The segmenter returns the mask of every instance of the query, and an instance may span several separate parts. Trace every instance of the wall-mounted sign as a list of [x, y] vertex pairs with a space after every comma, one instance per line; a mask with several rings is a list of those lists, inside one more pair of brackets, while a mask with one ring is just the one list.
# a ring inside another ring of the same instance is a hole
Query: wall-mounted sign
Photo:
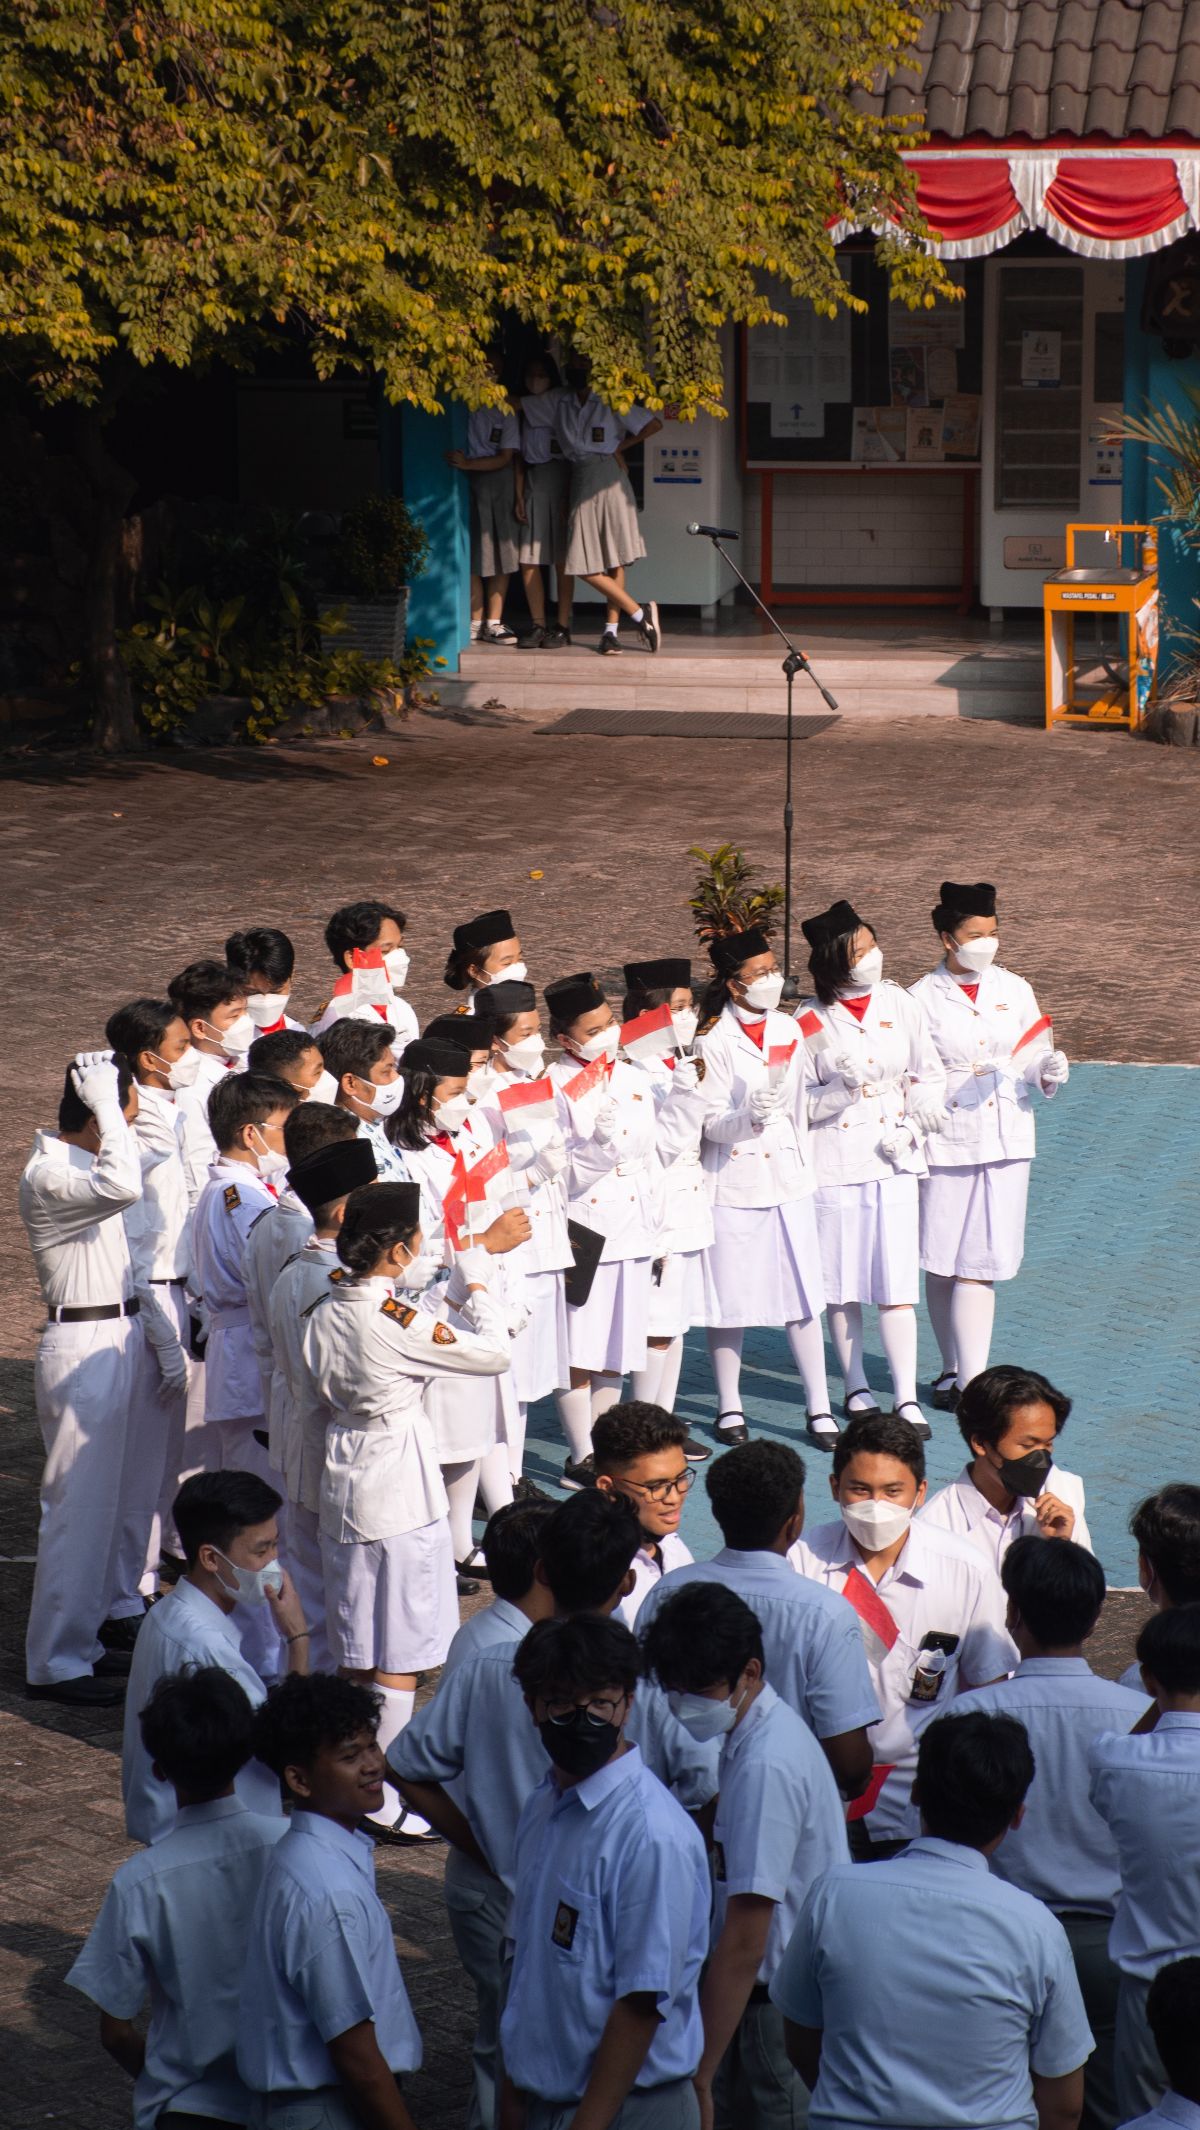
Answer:
[[1006, 570], [1037, 570], [1045, 572], [1065, 567], [1065, 536], [1027, 535], [1014, 535], [1005, 538], [1003, 545], [1003, 565]]

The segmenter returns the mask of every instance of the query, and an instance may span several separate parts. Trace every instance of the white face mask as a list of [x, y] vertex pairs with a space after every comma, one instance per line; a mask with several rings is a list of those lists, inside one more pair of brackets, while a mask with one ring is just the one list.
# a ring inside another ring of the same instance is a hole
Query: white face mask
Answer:
[[873, 947], [858, 961], [851, 964], [849, 972], [849, 983], [854, 991], [859, 992], [871, 989], [881, 980], [883, 966], [883, 957], [880, 949]]
[[672, 1024], [677, 1046], [684, 1050], [688, 1049], [694, 1040], [698, 1028], [699, 1020], [698, 1013], [692, 1009], [686, 1009], [678, 1012], [672, 1012]]
[[518, 1041], [501, 1044], [505, 1062], [510, 1068], [533, 1077], [537, 1075], [544, 1061], [545, 1045], [540, 1033], [523, 1037]]
[[369, 1105], [374, 1115], [381, 1117], [389, 1116], [395, 1112], [403, 1098], [404, 1084], [403, 1078], [398, 1075], [394, 1080], [382, 1085], [368, 1083], [371, 1094], [357, 1098], [365, 1104]]
[[912, 1509], [886, 1500], [867, 1499], [841, 1505], [841, 1515], [850, 1535], [867, 1551], [882, 1551], [896, 1543], [910, 1527]]
[[285, 1152], [277, 1152], [268, 1147], [259, 1131], [260, 1148], [251, 1147], [250, 1151], [255, 1154], [258, 1172], [265, 1182], [283, 1174], [289, 1167], [289, 1158]]
[[257, 1033], [255, 1024], [248, 1011], [242, 1013], [225, 1029], [218, 1029], [210, 1023], [203, 1023], [209, 1036], [223, 1051], [225, 1056], [230, 1059], [244, 1057]]
[[462, 1125], [473, 1106], [471, 1098], [466, 1092], [441, 1102], [434, 1102], [432, 1108], [433, 1121], [439, 1130], [454, 1132]]
[[218, 1581], [227, 1595], [243, 1603], [265, 1603], [268, 1588], [278, 1594], [283, 1587], [283, 1570], [277, 1558], [272, 1560], [256, 1571], [247, 1570], [233, 1562], [219, 1549], [215, 1548], [234, 1578], [232, 1585], [218, 1574]]
[[248, 993], [246, 1011], [257, 1030], [273, 1027], [284, 1015], [290, 993]]
[[406, 949], [399, 947], [386, 953], [383, 958], [389, 981], [394, 991], [403, 990], [410, 968], [410, 957]]
[[493, 974], [486, 974], [483, 981], [488, 985], [506, 982], [527, 982], [527, 964], [522, 960], [513, 963]]
[[773, 1010], [779, 1005], [782, 994], [784, 978], [781, 972], [775, 971], [758, 977], [746, 987], [742, 1003], [747, 1007], [762, 1012]]
[[316, 1083], [310, 1090], [308, 1096], [309, 1100], [331, 1105], [336, 1103], [339, 1086], [337, 1079], [329, 1072], [323, 1069]]
[[704, 1695], [686, 1692], [668, 1692], [667, 1699], [672, 1714], [688, 1734], [698, 1743], [705, 1743], [725, 1735], [733, 1729], [745, 1699], [744, 1693], [739, 1700], [714, 1700]]
[[430, 1253], [423, 1251], [411, 1258], [394, 1276], [395, 1283], [400, 1287], [414, 1291], [424, 1291], [443, 1269], [440, 1260]]
[[486, 1063], [472, 1068], [467, 1077], [467, 1093], [473, 1102], [477, 1102], [490, 1090], [493, 1076], [490, 1065]]
[[998, 952], [999, 941], [996, 935], [976, 938], [964, 943], [954, 941], [952, 953], [961, 966], [979, 975], [990, 967]]
[[150, 1053], [155, 1068], [166, 1077], [170, 1088], [175, 1091], [191, 1086], [194, 1082], [200, 1069], [201, 1054], [194, 1046], [190, 1046], [179, 1059], [170, 1065], [154, 1053]]
[[620, 1037], [619, 1028], [613, 1023], [586, 1041], [576, 1046], [576, 1055], [585, 1062], [590, 1063], [600, 1059], [615, 1059], [618, 1053]]

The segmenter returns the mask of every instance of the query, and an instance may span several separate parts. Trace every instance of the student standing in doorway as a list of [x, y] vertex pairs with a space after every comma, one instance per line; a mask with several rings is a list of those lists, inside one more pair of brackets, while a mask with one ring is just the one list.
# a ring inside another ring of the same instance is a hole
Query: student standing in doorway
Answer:
[[521, 435], [517, 415], [508, 407], [486, 407], [474, 410], [468, 418], [466, 448], [446, 453], [447, 463], [467, 475], [471, 487], [471, 632], [473, 640], [514, 645], [517, 634], [503, 622], [503, 608], [510, 578], [519, 562], [519, 528], [515, 508], [516, 496], [513, 464], [520, 449]]
[[[557, 410], [564, 395], [558, 368], [551, 355], [539, 350], [526, 365], [523, 394], [520, 401], [521, 449], [515, 462], [516, 514], [520, 527], [519, 547], [521, 575], [533, 625], [529, 633], [518, 641], [521, 648], [569, 646], [574, 580], [564, 571], [570, 470], [557, 433]], [[548, 622], [543, 570], [553, 564], [556, 578], [557, 620]]]
[[618, 415], [590, 390], [590, 364], [577, 357], [565, 367], [569, 390], [562, 395], [557, 412], [558, 441], [572, 468], [565, 567], [569, 577], [581, 576], [606, 598], [606, 619], [598, 648], [601, 653], [619, 652], [618, 626], [622, 613], [631, 618], [645, 648], [652, 653], [659, 649], [660, 635], [657, 604], [651, 600], [641, 604], [625, 590], [625, 569], [646, 554], [624, 455], [627, 442], [636, 438], [644, 443], [661, 429], [662, 422], [637, 405]]

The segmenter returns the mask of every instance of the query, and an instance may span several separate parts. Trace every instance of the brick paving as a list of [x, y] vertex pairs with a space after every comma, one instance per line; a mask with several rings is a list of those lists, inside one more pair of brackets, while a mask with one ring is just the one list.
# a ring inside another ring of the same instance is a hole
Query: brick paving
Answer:
[[[10, 1039], [0, 1054], [0, 1165], [9, 1208], [34, 1125], [50, 1119], [66, 1057], [101, 1038], [103, 1020], [117, 1001], [163, 985], [186, 958], [215, 949], [238, 922], [281, 922], [301, 956], [297, 1002], [315, 1008], [327, 982], [321, 923], [336, 901], [380, 893], [410, 911], [414, 1002], [422, 1016], [444, 1004], [439, 977], [451, 922], [492, 902], [512, 905], [539, 980], [587, 965], [614, 975], [624, 955], [676, 947], [688, 937], [686, 846], [739, 840], [770, 878], [778, 875], [782, 750], [776, 744], [557, 737], [521, 721], [420, 717], [402, 733], [366, 745], [194, 755], [115, 765], [9, 756], [0, 773], [0, 891], [11, 916], [1, 969]], [[879, 927], [890, 972], [905, 981], [929, 965], [928, 911], [943, 873], [1000, 882], [1007, 955], [1033, 982], [1072, 1058], [1188, 1066], [1200, 1055], [1200, 1011], [1194, 992], [1180, 980], [1200, 879], [1196, 831], [1198, 764], [1120, 737], [914, 720], [894, 726], [841, 723], [796, 750], [796, 900], [800, 914], [846, 892]], [[1196, 1291], [1191, 1075], [1079, 1074], [1052, 1129], [1046, 1126], [1026, 1279], [1004, 1301], [1014, 1339], [1035, 1339], [1072, 1389], [1090, 1368], [1095, 1391], [1073, 1421], [1074, 1459], [1110, 1503], [1111, 1544], [1129, 1498], [1167, 1476], [1182, 1476], [1190, 1426], [1192, 1315], [1181, 1298]], [[118, 1729], [109, 1718], [36, 1708], [21, 1698], [21, 1643], [37, 1517], [32, 1355], [40, 1316], [30, 1262], [14, 1213], [0, 1226], [0, 2053], [8, 2114], [108, 2130], [129, 2121], [127, 2083], [103, 2058], [90, 2009], [61, 1983], [125, 1844], [119, 1808]], [[426, 2067], [411, 2095], [419, 2124], [462, 2122], [470, 2027], [467, 1996], [443, 1925], [438, 1854], [384, 1855], [380, 1872], [426, 2041]], [[770, 1344], [748, 1342], [748, 1382], [763, 1425], [780, 1421], [792, 1398]], [[1096, 1659], [1115, 1674], [1127, 1662], [1142, 1603], [1113, 1596]], [[699, 1354], [689, 1360], [683, 1396], [711, 1414]], [[1144, 1433], [1130, 1422], [1146, 1371], [1154, 1372], [1154, 1408]], [[1117, 1404], [1093, 1408], [1100, 1391], [1093, 1363], [1098, 1341]], [[939, 1434], [936, 1477], [953, 1468], [953, 1441]], [[562, 1450], [544, 1429], [542, 1457]]]

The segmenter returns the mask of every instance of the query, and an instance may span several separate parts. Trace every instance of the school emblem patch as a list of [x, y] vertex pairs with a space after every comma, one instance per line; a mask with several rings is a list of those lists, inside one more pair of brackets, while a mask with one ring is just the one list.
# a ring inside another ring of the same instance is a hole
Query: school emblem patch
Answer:
[[553, 1943], [558, 1949], [567, 1950], [572, 1949], [579, 1919], [579, 1911], [564, 1902], [559, 1902], [551, 1934]]
[[335, 1267], [329, 1272], [328, 1277], [331, 1283], [338, 1284], [346, 1280], [348, 1275], [344, 1267]]
[[456, 1343], [456, 1336], [449, 1326], [440, 1320], [434, 1322], [433, 1331], [433, 1342], [442, 1346], [449, 1346]]
[[225, 1187], [223, 1196], [226, 1211], [231, 1212], [241, 1206], [240, 1194], [236, 1185], [230, 1184]]
[[417, 1313], [415, 1309], [403, 1305], [394, 1297], [389, 1296], [381, 1303], [382, 1312], [407, 1329], [414, 1322]]

